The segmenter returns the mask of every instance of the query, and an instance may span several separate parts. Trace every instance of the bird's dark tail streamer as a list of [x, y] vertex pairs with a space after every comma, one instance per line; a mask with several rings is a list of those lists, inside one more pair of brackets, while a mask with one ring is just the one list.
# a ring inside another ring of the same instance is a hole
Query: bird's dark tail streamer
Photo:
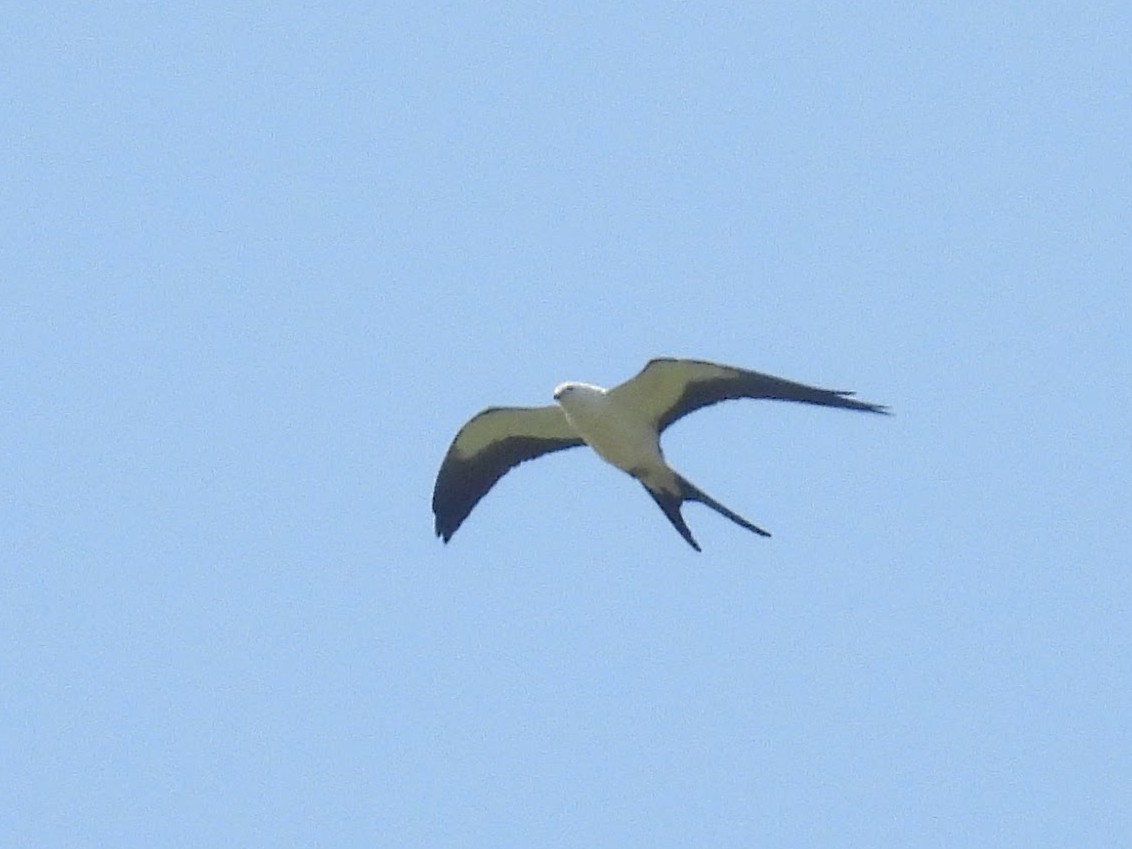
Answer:
[[645, 488], [683, 538], [697, 551], [701, 550], [682, 516], [681, 508], [684, 501], [696, 501], [709, 507], [742, 527], [765, 537], [772, 536], [769, 532], [747, 520], [723, 505], [681, 476], [675, 475], [681, 491], [677, 494]]

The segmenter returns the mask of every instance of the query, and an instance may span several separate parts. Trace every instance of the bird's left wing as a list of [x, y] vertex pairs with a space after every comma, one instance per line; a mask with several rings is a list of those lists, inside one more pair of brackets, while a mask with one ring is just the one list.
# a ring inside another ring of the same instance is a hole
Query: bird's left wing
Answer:
[[754, 398], [784, 400], [880, 413], [888, 413], [884, 406], [855, 400], [849, 391], [823, 389], [744, 369], [704, 361], [664, 358], [651, 360], [639, 374], [611, 390], [611, 395], [620, 401], [641, 411], [657, 429], [658, 433], [680, 418], [703, 407], [729, 399]]
[[436, 534], [447, 542], [478, 503], [501, 477], [516, 465], [544, 454], [584, 444], [557, 405], [534, 408], [490, 408], [479, 413], [465, 424], [456, 435], [443, 461], [436, 480], [432, 501]]

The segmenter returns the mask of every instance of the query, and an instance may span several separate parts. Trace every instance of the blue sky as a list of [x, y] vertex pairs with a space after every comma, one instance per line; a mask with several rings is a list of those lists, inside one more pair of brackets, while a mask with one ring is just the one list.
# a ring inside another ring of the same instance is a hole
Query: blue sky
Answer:
[[[1132, 835], [1131, 394], [1132, 350], [1132, 16], [1122, 3], [795, 4], [212, 5], [19, 4], [4, 14], [0, 282], [0, 506], [3, 538], [0, 841], [4, 846], [716, 846], [1116, 846]], [[562, 379], [616, 384], [657, 354], [707, 358], [858, 393], [895, 409], [892, 419], [768, 402], [723, 404], [673, 426], [663, 443], [671, 463], [725, 504], [775, 533], [766, 541], [693, 504], [685, 513], [705, 551], [693, 553], [635, 482], [582, 451], [552, 456], [506, 476], [446, 547], [433, 537], [429, 504], [435, 469], [458, 426], [487, 404], [544, 404]]]

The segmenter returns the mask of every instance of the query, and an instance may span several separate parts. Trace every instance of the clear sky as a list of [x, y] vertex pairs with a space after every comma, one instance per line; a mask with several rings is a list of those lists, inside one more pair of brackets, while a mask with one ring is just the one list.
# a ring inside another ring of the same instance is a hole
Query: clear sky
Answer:
[[[409, 4], [12, 4], [0, 23], [0, 227], [0, 534], [4, 580], [0, 596], [0, 846], [32, 847], [1115, 847], [1132, 836], [1132, 284], [1132, 13], [1127, 3]], [[458, 426], [488, 404], [545, 404], [558, 381], [620, 382], [657, 354], [707, 358], [844, 390], [893, 407], [893, 418], [769, 402], [733, 402], [688, 417], [665, 435], [668, 460], [710, 494], [775, 534], [763, 540], [696, 504], [684, 511], [705, 551], [692, 552], [636, 483], [584, 451], [564, 452], [508, 474], [446, 547], [433, 536], [430, 497], [437, 466]]]

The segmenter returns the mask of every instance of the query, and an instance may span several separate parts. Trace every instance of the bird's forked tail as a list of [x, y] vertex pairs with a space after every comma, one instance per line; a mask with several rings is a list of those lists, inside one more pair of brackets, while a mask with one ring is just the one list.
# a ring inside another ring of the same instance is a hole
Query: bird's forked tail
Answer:
[[674, 474], [679, 491], [675, 493], [664, 489], [654, 490], [645, 484], [645, 488], [683, 538], [697, 551], [701, 550], [682, 516], [681, 507], [684, 501], [697, 501], [709, 507], [742, 527], [765, 537], [772, 536], [769, 532], [755, 525], [732, 511], [705, 493], [693, 484], [678, 474]]

